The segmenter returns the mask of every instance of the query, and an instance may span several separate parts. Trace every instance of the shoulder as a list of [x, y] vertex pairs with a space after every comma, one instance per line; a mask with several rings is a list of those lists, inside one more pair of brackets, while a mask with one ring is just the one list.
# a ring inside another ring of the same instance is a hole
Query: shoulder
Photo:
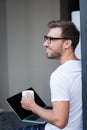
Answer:
[[51, 79], [54, 80], [58, 80], [59, 79], [63, 81], [63, 79], [66, 80], [70, 80], [71, 79], [72, 81], [72, 77], [77, 77], [75, 76], [81, 75], [82, 68], [81, 70], [82, 66], [81, 68], [81, 60], [71, 60], [69, 61], [68, 61], [58, 67], [51, 75]]

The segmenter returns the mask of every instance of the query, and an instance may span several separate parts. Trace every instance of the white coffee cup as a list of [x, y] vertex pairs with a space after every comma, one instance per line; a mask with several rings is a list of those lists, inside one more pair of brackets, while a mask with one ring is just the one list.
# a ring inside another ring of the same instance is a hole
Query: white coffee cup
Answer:
[[22, 91], [22, 97], [25, 96], [26, 98], [26, 94], [29, 93], [30, 93], [33, 98], [34, 98], [34, 91], [32, 90], [26, 90]]

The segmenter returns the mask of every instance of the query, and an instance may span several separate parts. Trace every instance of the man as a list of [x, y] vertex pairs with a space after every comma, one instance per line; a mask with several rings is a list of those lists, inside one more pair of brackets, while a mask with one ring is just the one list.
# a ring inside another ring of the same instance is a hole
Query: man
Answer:
[[52, 59], [56, 59], [61, 64], [52, 74], [50, 80], [51, 99], [52, 105], [52, 109], [50, 110], [45, 109], [37, 105], [34, 100], [30, 94], [27, 94], [27, 97], [23, 97], [21, 101], [21, 104], [24, 109], [29, 110], [30, 110], [38, 115], [42, 118], [47, 121], [47, 124], [46, 124], [44, 129], [47, 130], [62, 130], [60, 129], [67, 130], [83, 130], [82, 127], [82, 90], [81, 71], [81, 61], [75, 56], [74, 52], [77, 45], [79, 41], [79, 32], [73, 23], [69, 21], [50, 21], [48, 25], [50, 29], [49, 33], [44, 37], [45, 41], [44, 43], [44, 47], [46, 47], [46, 54], [48, 58]]

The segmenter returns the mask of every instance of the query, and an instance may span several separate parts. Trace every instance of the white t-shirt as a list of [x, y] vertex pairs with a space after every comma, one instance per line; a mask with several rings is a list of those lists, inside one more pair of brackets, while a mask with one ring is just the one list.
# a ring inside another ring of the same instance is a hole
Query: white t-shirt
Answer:
[[[84, 130], [82, 128], [82, 86], [81, 69], [81, 61], [79, 60], [71, 60], [69, 61], [68, 61], [57, 68], [52, 74], [50, 80], [51, 96], [51, 100], [52, 102], [57, 101], [69, 101], [70, 103], [70, 107], [69, 120], [67, 126], [63, 129], [62, 130]], [[60, 128], [57, 127], [49, 123], [47, 123], [45, 127], [45, 130], [61, 130]]]

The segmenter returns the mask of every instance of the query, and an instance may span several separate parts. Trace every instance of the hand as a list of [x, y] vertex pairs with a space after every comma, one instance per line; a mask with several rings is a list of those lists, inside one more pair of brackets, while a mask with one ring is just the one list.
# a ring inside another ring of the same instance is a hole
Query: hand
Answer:
[[31, 94], [29, 93], [27, 93], [25, 97], [24, 95], [21, 100], [21, 104], [22, 108], [26, 109], [27, 110], [31, 110], [31, 112], [34, 106], [35, 102]]

